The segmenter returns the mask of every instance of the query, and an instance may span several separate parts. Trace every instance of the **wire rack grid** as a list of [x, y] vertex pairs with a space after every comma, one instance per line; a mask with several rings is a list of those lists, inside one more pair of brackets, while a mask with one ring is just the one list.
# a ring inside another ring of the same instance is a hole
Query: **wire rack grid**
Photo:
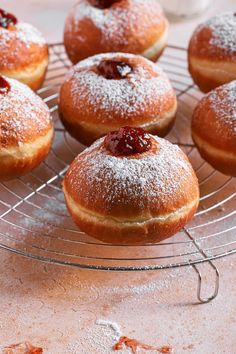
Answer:
[[[37, 168], [29, 174], [18, 179], [0, 184], [0, 248], [28, 257], [46, 262], [88, 269], [119, 271], [134, 271], [155, 270], [188, 266], [192, 266], [198, 275], [198, 299], [203, 302], [209, 301], [217, 295], [219, 284], [219, 273], [212, 260], [236, 253], [236, 210], [235, 206], [236, 186], [235, 179], [221, 174], [215, 170], [201, 158], [191, 139], [190, 124], [192, 112], [202, 95], [194, 85], [188, 73], [186, 62], [186, 51], [182, 48], [171, 46], [167, 48], [159, 63], [169, 76], [178, 96], [178, 111], [176, 123], [167, 139], [179, 145], [188, 156], [198, 176], [201, 193], [200, 206], [194, 218], [183, 230], [173, 237], [158, 244], [147, 244], [136, 246], [128, 246], [104, 244], [84, 234], [75, 226], [66, 209], [61, 188], [61, 183], [68, 166], [77, 154], [85, 148], [70, 137], [61, 124], [58, 115], [57, 109], [58, 91], [65, 75], [71, 65], [67, 58], [62, 44], [55, 44], [50, 46], [50, 64], [44, 87], [37, 92], [47, 104], [53, 117], [55, 125], [55, 137], [53, 146], [46, 160]], [[197, 265], [204, 262], [208, 262], [215, 272], [215, 290], [212, 296], [206, 299], [201, 298], [201, 274]]]

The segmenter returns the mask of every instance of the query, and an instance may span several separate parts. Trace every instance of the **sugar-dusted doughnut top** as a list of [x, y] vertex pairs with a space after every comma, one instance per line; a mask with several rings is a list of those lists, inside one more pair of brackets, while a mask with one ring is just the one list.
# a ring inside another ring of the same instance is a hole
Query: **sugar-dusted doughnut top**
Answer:
[[[22, 22], [17, 21], [19, 20], [14, 21], [13, 15], [6, 13], [11, 16], [12, 20], [8, 15], [9, 19], [0, 16], [0, 51], [1, 55], [0, 66], [0, 70], [17, 70], [24, 69], [28, 65], [33, 63], [37, 65], [38, 62], [48, 57], [48, 47], [45, 40], [41, 34], [36, 28], [29, 24]], [[2, 26], [1, 23], [1, 18], [2, 20]], [[3, 9], [3, 13], [5, 13]]]
[[232, 82], [219, 87], [207, 94], [200, 102], [196, 108], [193, 116], [192, 125], [195, 134], [199, 135], [203, 139], [214, 146], [223, 149], [223, 150], [236, 153], [236, 81], [232, 81]]
[[198, 26], [192, 36], [189, 47], [190, 53], [199, 57], [209, 59], [207, 58], [211, 58], [215, 61], [220, 60], [232, 61], [232, 60], [236, 62], [236, 13], [230, 12], [225, 12], [227, 13], [220, 14], [213, 17]]
[[172, 144], [166, 140], [150, 135], [151, 142], [151, 146], [148, 151], [131, 155], [127, 157], [121, 156], [115, 156], [107, 150], [103, 140], [106, 138], [101, 138], [77, 157], [69, 168], [64, 180], [64, 186], [67, 192], [81, 208], [102, 215], [109, 215], [113, 217], [131, 218], [153, 217], [167, 214], [175, 211], [196, 200], [198, 196], [198, 185], [196, 177], [191, 165], [185, 155], [178, 146]]
[[[115, 121], [117, 125], [122, 126], [127, 125], [125, 120], [129, 120], [129, 125], [142, 125], [149, 122], [173, 109], [176, 103], [176, 96], [169, 80], [166, 75], [158, 65], [140, 56], [136, 56], [131, 54], [114, 53], [96, 55], [80, 62], [72, 68], [61, 88], [60, 99], [60, 105], [66, 117], [79, 117], [80, 122], [97, 124], [97, 123], [112, 127]], [[104, 68], [105, 62], [108, 62], [108, 68]]]
[[52, 122], [48, 108], [44, 102], [27, 86], [15, 80], [4, 77], [0, 81], [4, 80], [9, 86], [8, 90], [0, 93], [0, 147], [6, 148], [13, 146], [18, 146], [22, 143], [32, 142], [39, 137], [45, 135], [52, 127]]
[[74, 64], [80, 59], [99, 53], [110, 52], [114, 51], [140, 54], [155, 44], [160, 37], [168, 29], [168, 23], [157, 0], [78, 0], [70, 12], [66, 20], [64, 36], [66, 48], [69, 50], [70, 57]]

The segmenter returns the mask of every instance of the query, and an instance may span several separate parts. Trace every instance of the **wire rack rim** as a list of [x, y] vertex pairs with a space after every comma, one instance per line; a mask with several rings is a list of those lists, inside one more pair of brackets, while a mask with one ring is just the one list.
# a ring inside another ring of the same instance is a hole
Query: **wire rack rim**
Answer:
[[131, 272], [140, 271], [150, 271], [170, 269], [185, 267], [202, 264], [208, 262], [228, 256], [236, 254], [236, 249], [215, 256], [211, 256], [207, 258], [204, 258], [196, 260], [190, 260], [187, 262], [183, 262], [164, 265], [151, 265], [136, 267], [132, 267], [106, 266], [75, 263], [57, 260], [53, 260], [49, 258], [41, 256], [37, 256], [33, 254], [26, 253], [1, 244], [0, 243], [0, 248], [4, 250], [8, 251], [12, 253], [18, 254], [26, 258], [30, 258], [50, 264], [64, 265], [77, 268], [89, 270], [115, 271], [126, 272], [133, 271]]

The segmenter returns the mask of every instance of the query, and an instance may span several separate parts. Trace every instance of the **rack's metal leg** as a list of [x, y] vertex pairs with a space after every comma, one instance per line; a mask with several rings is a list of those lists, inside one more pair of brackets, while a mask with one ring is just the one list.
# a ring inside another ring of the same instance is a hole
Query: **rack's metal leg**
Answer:
[[215, 272], [215, 289], [213, 295], [207, 298], [203, 298], [202, 295], [202, 277], [201, 273], [198, 268], [195, 264], [192, 265], [193, 269], [194, 269], [198, 276], [198, 281], [197, 296], [198, 300], [202, 303], [207, 303], [215, 299], [218, 294], [219, 288], [219, 278], [220, 278], [218, 269], [217, 268], [211, 261], [208, 262], [214, 270]]
[[192, 266], [194, 270], [197, 274], [198, 276], [198, 280], [197, 297], [201, 304], [202, 303], [207, 303], [215, 299], [218, 294], [219, 288], [219, 281], [220, 277], [219, 272], [217, 268], [212, 261], [207, 259], [208, 258], [206, 253], [205, 252], [200, 246], [197, 241], [190, 233], [188, 229], [184, 228], [184, 230], [186, 234], [193, 242], [195, 246], [206, 260], [215, 272], [215, 289], [213, 295], [207, 298], [203, 298], [202, 295], [202, 276], [196, 264], [192, 264]]

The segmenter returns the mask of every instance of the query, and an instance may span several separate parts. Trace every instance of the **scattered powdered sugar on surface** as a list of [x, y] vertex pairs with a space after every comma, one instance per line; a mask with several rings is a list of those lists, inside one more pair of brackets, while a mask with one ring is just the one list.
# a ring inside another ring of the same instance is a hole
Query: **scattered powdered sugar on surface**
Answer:
[[0, 95], [0, 136], [4, 141], [11, 137], [17, 138], [18, 142], [24, 141], [24, 134], [28, 133], [29, 129], [33, 132], [37, 131], [40, 132], [49, 127], [51, 120], [48, 108], [44, 102], [30, 88], [14, 79], [5, 78], [10, 84], [10, 91], [4, 95]]
[[[114, 119], [113, 114], [116, 114], [125, 120], [135, 115], [144, 113], [148, 110], [148, 119], [151, 115], [154, 118], [161, 112], [166, 102], [169, 98], [169, 93], [174, 95], [172, 87], [165, 73], [155, 64], [144, 60], [145, 66], [141, 63], [135, 66], [134, 71], [129, 74], [129, 79], [113, 80], [108, 80], [103, 76], [98, 74], [90, 68], [98, 65], [102, 59], [113, 59], [120, 55], [113, 53], [112, 54], [98, 55], [83, 61], [76, 65], [67, 79], [71, 81], [71, 86], [73, 103], [75, 107], [80, 107], [82, 101], [87, 103], [87, 110], [92, 114], [99, 113], [102, 109], [101, 120]], [[128, 60], [134, 60], [133, 56], [124, 54], [119, 54], [124, 58]], [[149, 69], [155, 74], [150, 76]]]
[[[68, 347], [68, 354], [88, 354], [88, 346], [89, 344], [90, 353], [103, 354], [109, 354], [114, 353], [112, 346], [119, 340], [121, 332], [119, 325], [117, 323], [105, 320], [98, 319], [94, 325], [87, 329], [83, 338], [77, 341]], [[127, 354], [131, 352], [126, 349], [118, 352], [121, 354]], [[84, 348], [84, 342], [86, 342], [86, 348]]]
[[[189, 163], [184, 157], [180, 148], [160, 138], [155, 137], [156, 142], [159, 149], [158, 153], [152, 153], [144, 154], [139, 158], [116, 157], [108, 154], [106, 150], [102, 145], [103, 139], [99, 140], [88, 149], [87, 149], [76, 158], [78, 163], [74, 163], [68, 173], [67, 177], [70, 181], [71, 188], [77, 193], [83, 194], [84, 200], [92, 200], [95, 202], [97, 197], [107, 206], [108, 210], [113, 204], [130, 205], [138, 205], [142, 208], [154, 205], [156, 209], [159, 203], [160, 208], [174, 200], [175, 193], [178, 193], [178, 199], [181, 193], [185, 201], [185, 193], [190, 193], [186, 190], [187, 186], [186, 181], [192, 180], [192, 170]], [[84, 183], [89, 187], [84, 189]], [[101, 187], [106, 185], [105, 190]], [[89, 189], [90, 193], [84, 192]], [[99, 193], [94, 192], [100, 189]], [[79, 183], [82, 179], [82, 184]]]
[[[159, 308], [164, 308], [169, 305], [166, 295], [167, 291], [171, 291], [174, 282], [192, 272], [191, 267], [183, 269], [174, 269], [161, 273], [161, 277], [151, 281], [141, 281], [136, 285], [134, 284], [118, 286], [110, 285], [101, 285], [97, 290], [101, 297], [98, 301], [105, 301], [105, 303], [111, 304], [111, 313], [114, 312], [114, 305], [116, 310], [119, 314], [119, 308], [122, 308], [122, 319], [119, 318], [110, 320], [105, 319], [99, 319], [84, 331], [82, 338], [71, 343], [68, 347], [68, 354], [88, 354], [88, 347], [91, 353], [102, 354], [111, 354], [116, 352], [112, 348], [117, 341], [119, 334], [124, 335], [129, 322], [129, 318], [131, 315], [130, 309], [137, 306], [137, 313], [140, 306], [142, 308], [147, 305], [150, 306], [150, 302], [153, 303], [158, 304]], [[140, 328], [142, 320], [141, 314], [140, 323], [133, 322], [133, 330], [136, 330]], [[131, 353], [130, 349], [124, 348], [116, 353], [129, 354]], [[144, 349], [139, 349], [136, 353], [144, 354]], [[130, 330], [125, 334], [133, 336], [134, 334]], [[158, 351], [147, 351], [147, 353], [155, 353]], [[124, 326], [124, 329], [118, 324], [122, 322], [122, 327]], [[114, 301], [113, 303], [112, 299], [119, 299]], [[140, 332], [138, 336], [140, 338]]]
[[216, 45], [220, 48], [225, 49], [232, 52], [236, 51], [236, 17], [232, 12], [228, 12], [226, 13], [217, 15], [209, 19], [203, 26], [208, 25], [212, 30], [212, 38], [210, 44]]
[[[170, 288], [173, 281], [174, 281], [183, 275], [182, 270], [178, 269], [171, 270], [170, 272], [166, 272], [164, 277], [153, 281], [143, 282], [145, 283], [140, 282], [140, 284], [136, 285], [126, 285], [120, 286], [104, 287], [106, 295], [115, 294], [122, 295], [127, 294], [131, 295], [135, 302], [135, 303], [139, 302], [144, 303], [149, 300], [145, 296], [139, 296], [142, 295], [149, 295], [149, 299], [152, 295], [155, 296], [156, 292], [160, 292], [161, 290]], [[191, 267], [185, 269], [185, 276], [187, 272], [191, 272]], [[156, 297], [154, 302], [160, 302], [160, 300], [158, 301]]]
[[122, 333], [120, 327], [117, 323], [110, 321], [100, 319], [96, 321], [96, 324], [104, 327], [110, 327], [114, 332], [114, 333], [113, 337], [115, 341], [120, 339], [119, 338], [121, 337]]
[[30, 24], [24, 23], [25, 22], [20, 22], [15, 26], [16, 30], [9, 30], [4, 28], [0, 28], [0, 47], [2, 46], [7, 47], [5, 46], [10, 46], [10, 40], [15, 39], [24, 44], [29, 45], [33, 43], [41, 46], [46, 44], [46, 42], [42, 35], [35, 27]]
[[217, 113], [217, 119], [215, 123], [216, 125], [219, 124], [219, 129], [221, 129], [221, 122], [227, 125], [230, 129], [236, 133], [236, 80], [217, 88], [219, 89], [214, 90], [208, 94], [208, 98], [211, 104], [211, 109]]
[[[74, 15], [77, 25], [85, 19], [89, 19], [102, 33], [102, 42], [108, 42], [112, 40], [113, 45], [120, 45], [118, 44], [126, 45], [131, 40], [127, 35], [127, 28], [134, 33], [137, 28], [137, 24], [141, 34], [145, 34], [148, 29], [160, 23], [160, 15], [161, 11], [156, 1], [157, 0], [129, 0], [127, 7], [122, 6], [122, 1], [120, 6], [116, 4], [108, 9], [101, 9], [94, 6], [87, 0], [81, 0], [74, 9], [75, 13]], [[81, 40], [83, 41], [83, 36], [81, 36]], [[140, 16], [142, 20], [140, 23]]]

